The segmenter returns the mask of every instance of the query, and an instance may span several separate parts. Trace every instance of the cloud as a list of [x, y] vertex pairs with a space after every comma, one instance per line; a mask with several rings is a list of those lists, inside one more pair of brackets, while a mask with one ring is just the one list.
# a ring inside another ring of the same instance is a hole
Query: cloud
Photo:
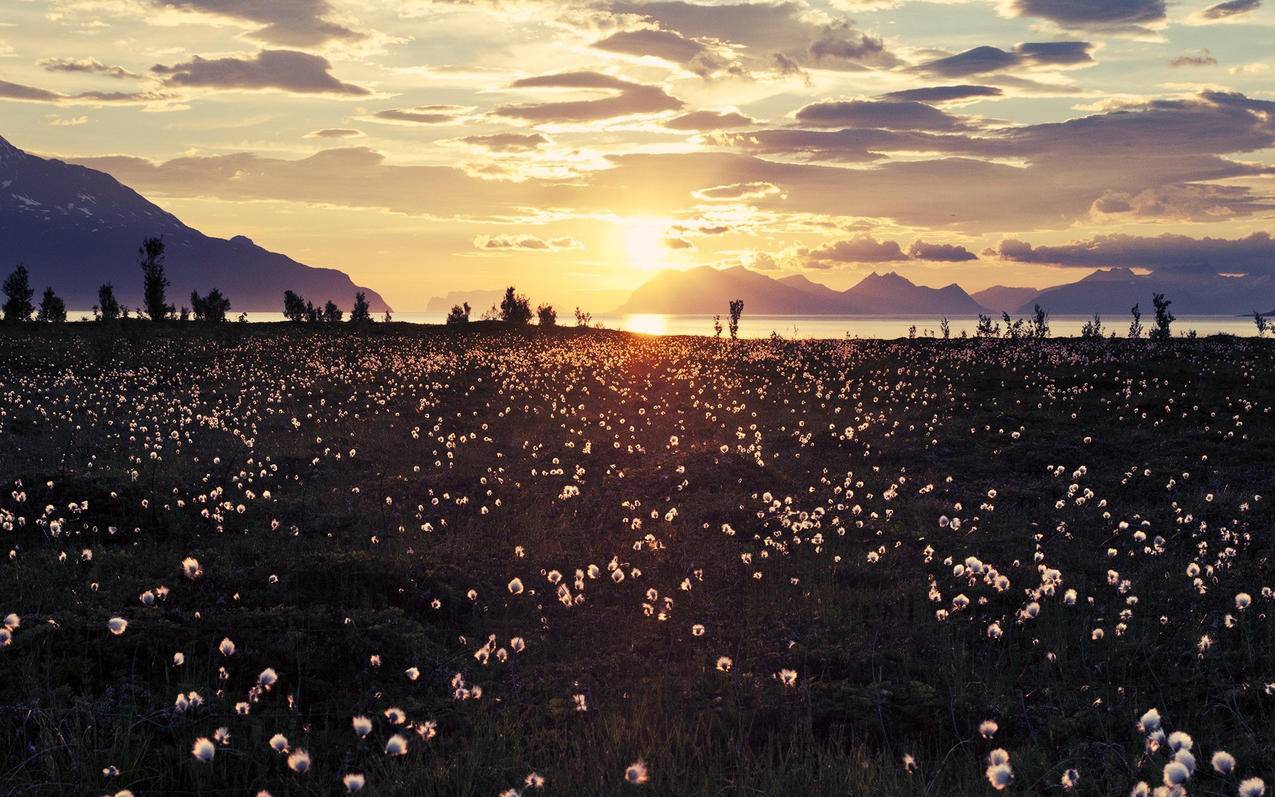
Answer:
[[370, 121], [374, 121], [405, 124], [410, 125], [437, 125], [454, 123], [460, 120], [463, 115], [473, 110], [467, 107], [452, 105], [427, 105], [403, 109], [390, 109], [379, 111], [366, 118]]
[[143, 77], [120, 66], [109, 66], [93, 58], [74, 59], [66, 58], [45, 58], [38, 62], [39, 66], [50, 72], [97, 74], [117, 79], [135, 79]]
[[1003, 96], [1003, 91], [1000, 87], [977, 85], [954, 85], [944, 86], [926, 87], [895, 91], [880, 95], [881, 99], [900, 101], [914, 101], [928, 103], [958, 102], [962, 100]]
[[1061, 42], [1030, 42], [1017, 44], [1009, 51], [988, 45], [973, 48], [954, 55], [929, 61], [916, 67], [916, 71], [949, 78], [1005, 71], [1020, 67], [1072, 67], [1095, 63], [1091, 54], [1093, 47], [1092, 43], [1080, 41]]
[[667, 248], [673, 250], [690, 250], [692, 251], [696, 249], [694, 243], [685, 239], [673, 236], [663, 238], [663, 245]]
[[157, 6], [236, 19], [264, 26], [250, 33], [251, 38], [275, 44], [296, 47], [311, 47], [335, 40], [350, 41], [362, 39], [364, 35], [329, 19], [334, 10], [328, 0], [151, 0]]
[[926, 104], [912, 101], [883, 101], [857, 100], [853, 101], [825, 101], [804, 106], [796, 112], [795, 119], [799, 124], [815, 127], [879, 128], [905, 130], [959, 130], [967, 127], [964, 120]]
[[8, 99], [39, 102], [55, 102], [63, 99], [63, 95], [47, 90], [0, 80], [0, 99]]
[[356, 129], [348, 128], [323, 128], [307, 134], [306, 138], [334, 139], [355, 138], [364, 136], [363, 132]]
[[1262, 0], [1227, 0], [1205, 8], [1199, 13], [1198, 18], [1203, 21], [1212, 22], [1230, 20], [1258, 9], [1262, 5]]
[[1122, 33], [1145, 33], [1152, 26], [1162, 23], [1166, 18], [1166, 0], [1009, 0], [1008, 9], [1013, 15], [1041, 17], [1048, 20], [1063, 28]]
[[239, 90], [276, 89], [294, 93], [317, 94], [323, 93], [351, 96], [364, 96], [370, 94], [367, 89], [340, 81], [330, 74], [331, 64], [325, 58], [301, 52], [286, 50], [264, 50], [251, 58], [228, 57], [209, 59], [196, 56], [189, 61], [168, 66], [156, 65], [150, 70], [163, 78], [165, 85], [173, 87], [197, 87]]
[[502, 234], [493, 236], [479, 235], [474, 240], [475, 248], [488, 251], [553, 252], [572, 250], [584, 250], [584, 245], [579, 241], [570, 237], [561, 237], [546, 239], [531, 235], [516, 235]]
[[1169, 66], [1174, 68], [1198, 66], [1211, 66], [1219, 64], [1217, 59], [1206, 49], [1195, 55], [1183, 55], [1175, 57], [1169, 61]]
[[817, 12], [805, 3], [786, 0], [775, 2], [700, 4], [676, 0], [657, 0], [653, 2], [636, 2], [632, 0], [612, 0], [605, 7], [615, 15], [634, 15], [666, 31], [675, 31], [685, 37], [715, 41], [746, 48], [751, 52], [753, 60], [788, 74], [795, 74], [803, 67], [856, 71], [871, 68], [891, 68], [900, 62], [880, 38], [855, 28], [849, 21]]
[[707, 130], [724, 129], [755, 125], [757, 121], [737, 112], [719, 112], [702, 110], [687, 113], [664, 122], [664, 126], [672, 129], [683, 130]]
[[1020, 240], [1009, 239], [1001, 241], [997, 252], [1003, 259], [1060, 266], [1091, 267], [1123, 266], [1156, 269], [1188, 266], [1209, 265], [1222, 272], [1275, 275], [1275, 242], [1267, 232], [1255, 232], [1246, 237], [1237, 239], [1205, 238], [1198, 239], [1178, 234], [1165, 234], [1153, 237], [1123, 234], [1101, 235], [1090, 239], [1057, 246], [1036, 246]]
[[881, 262], [904, 261], [908, 259], [896, 241], [878, 241], [867, 234], [848, 239], [825, 244], [805, 252], [806, 260], [812, 264]]
[[782, 190], [773, 183], [757, 181], [758, 182], [737, 183], [694, 190], [691, 195], [702, 201], [736, 201], [754, 199], [781, 194]]
[[[701, 42], [685, 37], [674, 31], [650, 29], [620, 31], [590, 46], [606, 51], [636, 56], [651, 56], [682, 66], [691, 72], [706, 77], [725, 71], [732, 71], [732, 62]], [[734, 72], [742, 74], [742, 68], [735, 65]]]
[[521, 119], [532, 122], [588, 122], [627, 116], [680, 110], [684, 103], [667, 94], [661, 87], [635, 83], [596, 72], [580, 71], [526, 78], [512, 83], [513, 88], [563, 88], [605, 92], [611, 95], [602, 98], [501, 106], [493, 111], [494, 115]]
[[539, 133], [524, 134], [520, 133], [498, 133], [494, 134], [469, 136], [461, 139], [463, 142], [497, 152], [513, 152], [534, 150], [548, 144], [550, 139]]
[[908, 254], [911, 258], [919, 260], [950, 262], [958, 262], [974, 260], [978, 259], [977, 255], [967, 250], [964, 246], [948, 244], [934, 244], [918, 239], [909, 247]]
[[1247, 187], [1188, 183], [1179, 185], [1159, 186], [1134, 193], [1116, 190], [1106, 191], [1093, 203], [1092, 212], [1097, 217], [1124, 214], [1135, 217], [1203, 222], [1214, 222], [1230, 218], [1274, 211], [1275, 204], [1270, 196], [1255, 196]]

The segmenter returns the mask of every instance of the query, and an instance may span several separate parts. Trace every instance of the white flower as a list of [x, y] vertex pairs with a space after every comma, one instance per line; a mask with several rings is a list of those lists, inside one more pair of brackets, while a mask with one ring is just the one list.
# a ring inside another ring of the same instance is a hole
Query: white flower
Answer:
[[274, 734], [267, 743], [276, 753], [282, 753], [287, 751], [289, 744], [287, 738], [283, 735], [279, 733]]
[[359, 773], [349, 773], [344, 775], [342, 781], [348, 791], [353, 792], [360, 791], [364, 786], [366, 782], [365, 776]]
[[639, 785], [647, 783], [649, 779], [649, 773], [647, 767], [643, 761], [639, 759], [631, 764], [626, 768], [624, 778], [627, 783], [635, 785]]
[[979, 726], [979, 732], [982, 737], [986, 739], [990, 739], [997, 733], [999, 726], [994, 720], [984, 720]]
[[1262, 797], [1265, 793], [1265, 783], [1261, 778], [1254, 777], [1243, 780], [1239, 785], [1238, 790], [1238, 797]]
[[112, 635], [119, 636], [125, 632], [128, 626], [128, 622], [126, 619], [119, 617], [112, 617], [108, 622], [108, 629]]
[[366, 716], [361, 715], [352, 717], [352, 724], [354, 732], [360, 737], [365, 737], [372, 731], [372, 721]]
[[298, 749], [288, 757], [287, 762], [290, 769], [300, 774], [304, 774], [310, 769], [311, 761], [309, 754], [304, 749]]
[[1234, 770], [1236, 763], [1235, 759], [1231, 754], [1220, 750], [1215, 752], [1211, 758], [1211, 764], [1214, 770], [1220, 774], [1224, 775], [1228, 775]]
[[399, 734], [395, 734], [388, 739], [385, 748], [385, 754], [392, 756], [398, 756], [405, 755], [408, 751], [408, 740], [403, 736]]
[[211, 762], [216, 752], [215, 746], [212, 741], [205, 737], [199, 737], [194, 742], [192, 748], [192, 755], [198, 760], [205, 763]]

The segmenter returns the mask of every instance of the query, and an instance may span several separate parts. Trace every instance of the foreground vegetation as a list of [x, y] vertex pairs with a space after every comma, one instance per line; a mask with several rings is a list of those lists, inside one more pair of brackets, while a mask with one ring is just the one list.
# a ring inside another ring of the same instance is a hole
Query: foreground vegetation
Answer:
[[140, 323], [0, 328], [0, 521], [6, 554], [0, 569], [0, 785], [12, 794], [325, 794], [356, 789], [384, 795], [689, 794], [1126, 794], [1177, 783], [1184, 794], [1251, 795], [1275, 772], [1275, 669], [1272, 633], [1275, 347], [1257, 340], [1105, 340], [727, 341], [473, 323], [446, 330], [398, 325], [157, 325]]

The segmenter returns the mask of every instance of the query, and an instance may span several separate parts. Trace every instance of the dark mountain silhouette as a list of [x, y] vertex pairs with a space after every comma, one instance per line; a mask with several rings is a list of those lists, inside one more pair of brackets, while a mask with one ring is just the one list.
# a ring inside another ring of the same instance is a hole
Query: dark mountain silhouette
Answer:
[[725, 314], [728, 299], [744, 299], [746, 314], [850, 314], [857, 315], [936, 314], [973, 315], [983, 308], [956, 284], [939, 289], [918, 286], [895, 273], [880, 274], [873, 273], [848, 290], [838, 292], [799, 275], [777, 279], [740, 267], [718, 270], [707, 266], [684, 271], [668, 270], [660, 272], [634, 292], [616, 313]]
[[294, 290], [320, 306], [329, 299], [348, 310], [357, 291], [365, 291], [373, 313], [390, 309], [375, 291], [357, 286], [340, 270], [310, 267], [260, 247], [242, 235], [227, 240], [205, 236], [103, 172], [30, 155], [0, 139], [0, 272], [24, 262], [38, 291], [51, 285], [73, 311], [95, 306], [100, 283], [112, 282], [119, 302], [134, 307], [142, 305], [142, 277], [137, 262], [137, 249], [146, 237], [162, 235], [167, 246], [167, 274], [170, 281], [169, 302], [179, 306], [189, 301], [190, 292], [218, 288], [232, 300], [232, 312], [280, 310], [284, 290]]
[[1023, 287], [1013, 287], [997, 285], [971, 294], [974, 299], [988, 311], [999, 315], [1003, 311], [1011, 311], [1022, 306], [1032, 304], [1041, 293], [1039, 289]]
[[[1251, 312], [1254, 307], [1270, 306], [1275, 299], [1275, 278], [1267, 276], [1224, 276], [1208, 265], [1182, 268], [1163, 268], [1146, 275], [1139, 275], [1126, 268], [1100, 270], [1076, 282], [1044, 290], [1033, 300], [1053, 314], [1127, 314], [1136, 302], [1148, 314], [1154, 292], [1164, 293], [1173, 303], [1171, 310], [1178, 315], [1230, 315]], [[1021, 313], [1030, 312], [1032, 303], [1028, 301], [1018, 308]]]

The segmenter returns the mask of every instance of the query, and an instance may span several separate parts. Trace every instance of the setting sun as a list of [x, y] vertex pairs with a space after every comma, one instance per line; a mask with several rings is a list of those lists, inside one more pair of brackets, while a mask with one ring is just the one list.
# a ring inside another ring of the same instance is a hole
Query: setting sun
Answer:
[[657, 270], [666, 267], [669, 252], [664, 242], [670, 223], [667, 219], [644, 217], [623, 219], [619, 229], [623, 239], [624, 250], [629, 264], [636, 269], [645, 270]]

